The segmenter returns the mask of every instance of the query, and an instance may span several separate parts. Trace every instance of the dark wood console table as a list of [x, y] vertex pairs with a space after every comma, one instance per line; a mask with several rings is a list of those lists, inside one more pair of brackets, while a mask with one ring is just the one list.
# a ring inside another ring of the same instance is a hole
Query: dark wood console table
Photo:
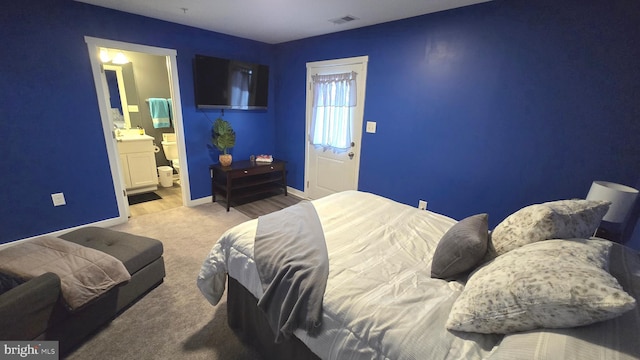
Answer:
[[228, 212], [231, 202], [240, 198], [244, 198], [265, 193], [284, 191], [285, 196], [287, 195], [286, 174], [285, 161], [275, 160], [271, 163], [264, 163], [246, 160], [242, 161], [234, 161], [229, 167], [224, 167], [219, 164], [210, 165], [212, 201], [216, 202], [216, 192], [226, 198], [226, 207]]

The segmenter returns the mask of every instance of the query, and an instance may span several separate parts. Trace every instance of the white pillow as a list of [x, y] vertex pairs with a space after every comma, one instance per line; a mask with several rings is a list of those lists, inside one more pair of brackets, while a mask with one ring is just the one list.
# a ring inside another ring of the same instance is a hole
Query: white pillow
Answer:
[[611, 243], [605, 240], [572, 239], [568, 240], [551, 240], [533, 243], [511, 251], [478, 269], [470, 277], [462, 293], [453, 305], [447, 324], [447, 329], [483, 333], [499, 333], [503, 334], [540, 328], [559, 328], [579, 326], [613, 318], [635, 307], [636, 300], [624, 291], [615, 278], [607, 272], [608, 252]]
[[517, 211], [509, 216], [499, 224], [495, 228], [491, 234], [490, 245], [495, 256], [501, 255], [524, 245], [542, 240], [555, 239], [587, 238], [592, 236], [609, 208], [611, 202], [605, 201], [579, 200], [560, 200], [527, 206]]

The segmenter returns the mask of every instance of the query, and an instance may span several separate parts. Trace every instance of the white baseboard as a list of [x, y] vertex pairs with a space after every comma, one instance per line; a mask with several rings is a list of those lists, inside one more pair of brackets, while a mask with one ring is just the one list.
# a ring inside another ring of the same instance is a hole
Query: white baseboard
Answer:
[[[0, 249], [18, 244], [19, 243], [42, 236], [52, 236], [57, 237], [68, 232], [87, 226], [110, 227], [127, 222], [117, 218], [109, 219], [87, 224], [74, 227], [53, 232], [13, 241], [8, 243], [0, 244]], [[212, 196], [208, 196], [201, 198], [187, 201], [185, 206], [189, 207], [193, 207], [213, 202], [212, 201]], [[287, 193], [303, 199], [307, 199], [306, 194], [303, 192], [294, 188], [287, 186]]]
[[212, 196], [208, 196], [206, 197], [205, 197], [193, 200], [190, 200], [185, 203], [185, 206], [189, 207], [193, 207], [201, 205], [212, 202]]
[[126, 222], [121, 220], [118, 218], [112, 218], [114, 219], [109, 219], [87, 224], [74, 227], [52, 232], [39, 235], [27, 238], [16, 240], [8, 243], [0, 244], [0, 250], [6, 247], [16, 245], [22, 242], [26, 241], [43, 236], [50, 236], [57, 237], [61, 235], [80, 228], [90, 226], [105, 227], [109, 227], [117, 225]]
[[303, 199], [308, 199], [308, 198], [305, 193], [297, 189], [287, 186], [287, 192], [290, 194]]

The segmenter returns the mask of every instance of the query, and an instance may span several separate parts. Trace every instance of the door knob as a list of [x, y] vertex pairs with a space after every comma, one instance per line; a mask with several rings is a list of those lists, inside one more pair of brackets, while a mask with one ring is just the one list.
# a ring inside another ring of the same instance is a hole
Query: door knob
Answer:
[[350, 159], [353, 159], [354, 155], [354, 153], [353, 152], [349, 152], [348, 155]]

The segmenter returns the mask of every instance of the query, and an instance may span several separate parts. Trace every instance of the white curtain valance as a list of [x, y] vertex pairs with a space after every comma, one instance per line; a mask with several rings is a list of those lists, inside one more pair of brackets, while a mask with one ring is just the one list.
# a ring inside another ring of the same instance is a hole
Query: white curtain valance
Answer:
[[325, 82], [333, 82], [351, 80], [355, 80], [357, 75], [357, 73], [352, 71], [352, 72], [336, 74], [318, 75], [319, 74], [313, 75], [312, 76], [312, 80], [314, 83]]
[[346, 73], [325, 75], [313, 75], [312, 80], [314, 87], [314, 107], [343, 106], [356, 106], [356, 102], [357, 98], [356, 94], [356, 72], [350, 72]]

